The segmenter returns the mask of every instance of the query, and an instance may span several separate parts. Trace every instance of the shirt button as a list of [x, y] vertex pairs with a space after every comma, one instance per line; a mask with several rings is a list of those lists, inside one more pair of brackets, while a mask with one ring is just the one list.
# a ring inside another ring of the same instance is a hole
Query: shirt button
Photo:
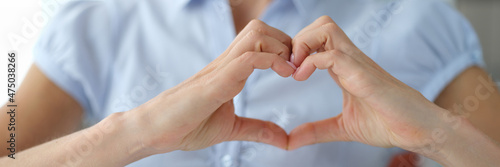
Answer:
[[222, 165], [225, 167], [229, 167], [233, 166], [233, 161], [231, 155], [226, 154], [226, 155], [223, 156], [221, 160], [222, 161]]
[[227, 5], [223, 2], [222, 1], [218, 1], [213, 3], [217, 14], [220, 20], [225, 20], [226, 18], [225, 19], [228, 9]]
[[221, 1], [217, 2], [216, 1], [215, 6], [217, 11], [223, 13], [227, 10], [227, 7], [225, 3], [223, 2], [219, 2]]

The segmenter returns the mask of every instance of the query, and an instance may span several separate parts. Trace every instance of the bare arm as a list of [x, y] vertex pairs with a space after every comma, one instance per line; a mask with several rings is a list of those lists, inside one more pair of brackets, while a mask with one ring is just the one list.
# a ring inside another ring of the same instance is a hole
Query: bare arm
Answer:
[[[467, 119], [453, 114], [429, 101], [417, 91], [393, 77], [373, 61], [354, 45], [340, 28], [329, 17], [323, 16], [297, 34], [293, 42], [294, 63], [300, 64], [293, 78], [300, 81], [305, 80], [317, 69], [327, 69], [332, 77], [343, 90], [343, 111], [338, 116], [315, 122], [306, 123], [295, 128], [289, 135], [289, 149], [295, 149], [310, 144], [337, 141], [355, 141], [378, 147], [398, 147], [424, 155], [446, 166], [495, 166], [500, 163], [500, 146], [472, 125]], [[449, 122], [458, 122], [453, 125]], [[319, 52], [311, 55], [315, 51]]]
[[[17, 91], [16, 102], [18, 106], [15, 114], [16, 152], [18, 152], [50, 140], [57, 138], [75, 131], [80, 127], [82, 114], [82, 108], [72, 97], [62, 90], [51, 81], [40, 71], [36, 65], [33, 65], [29, 71], [26, 78]], [[10, 116], [6, 114], [8, 109], [3, 105], [1, 109], [0, 125], [6, 125], [10, 123]], [[6, 127], [0, 127], [1, 141], [6, 141], [10, 140], [10, 133]], [[4, 142], [0, 142], [0, 156], [10, 155], [10, 151], [5, 149], [8, 143]]]
[[[202, 149], [224, 141], [240, 140], [253, 141], [265, 143], [284, 149], [287, 144], [287, 133], [276, 124], [266, 121], [235, 116], [232, 99], [243, 89], [245, 82], [255, 69], [273, 69], [279, 76], [286, 77], [292, 75], [295, 70], [293, 66], [288, 62], [290, 53], [291, 39], [288, 35], [259, 21], [251, 21], [240, 33], [226, 51], [195, 75], [178, 85], [159, 94], [159, 95], [138, 107], [128, 111], [112, 114], [94, 126], [66, 136], [20, 152], [16, 160], [11, 161], [6, 157], [0, 158], [0, 163], [15, 166], [122, 166], [150, 155], [180, 150], [188, 151]], [[42, 91], [36, 93], [43, 94], [37, 98], [45, 98]]]
[[138, 131], [133, 121], [135, 117], [129, 117], [122, 113], [115, 113], [105, 119], [97, 124], [91, 127], [63, 137], [56, 139], [18, 153], [16, 160], [9, 160], [8, 157], [3, 157], [0, 162], [10, 166], [122, 166], [149, 155], [139, 152], [143, 149], [135, 146], [142, 146], [138, 142], [138, 136], [133, 133]]
[[500, 94], [497, 87], [484, 70], [478, 67], [472, 67], [464, 71], [447, 86], [436, 100], [435, 103], [441, 107], [446, 109], [456, 114], [467, 118], [471, 122], [473, 126], [480, 130], [496, 141], [500, 143], [500, 131], [497, 129], [500, 128]]

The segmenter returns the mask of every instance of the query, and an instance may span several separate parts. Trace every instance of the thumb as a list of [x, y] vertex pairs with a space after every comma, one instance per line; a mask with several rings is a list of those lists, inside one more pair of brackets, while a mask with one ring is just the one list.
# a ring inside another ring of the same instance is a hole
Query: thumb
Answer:
[[336, 117], [331, 118], [315, 122], [306, 123], [301, 125], [297, 127], [290, 133], [289, 138], [288, 150], [292, 150], [308, 145], [319, 143], [329, 142], [336, 141], [350, 141], [349, 136], [348, 136], [344, 127], [344, 122], [342, 118], [342, 113]]
[[279, 148], [286, 149], [288, 141], [288, 136], [286, 132], [280, 127], [274, 123], [268, 121], [264, 121], [256, 119], [247, 118], [241, 117], [236, 116], [235, 125], [231, 135], [228, 141], [251, 141], [264, 143], [269, 144], [275, 146]]

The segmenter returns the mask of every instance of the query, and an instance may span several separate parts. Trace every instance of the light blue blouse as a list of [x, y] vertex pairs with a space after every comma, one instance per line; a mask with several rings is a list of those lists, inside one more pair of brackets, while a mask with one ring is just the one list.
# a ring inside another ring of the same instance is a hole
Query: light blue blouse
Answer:
[[[45, 29], [35, 47], [35, 62], [50, 79], [73, 97], [85, 108], [88, 119], [97, 122], [112, 113], [129, 110], [149, 100], [161, 92], [174, 86], [196, 73], [222, 53], [235, 37], [231, 8], [226, 0], [81, 0], [69, 1]], [[391, 74], [422, 93], [428, 100], [433, 100], [450, 81], [465, 69], [474, 65], [482, 66], [481, 48], [475, 33], [465, 18], [447, 4], [438, 0], [274, 0], [261, 17], [264, 22], [283, 31], [293, 37], [296, 33], [322, 15], [330, 15], [361, 49]], [[316, 167], [349, 166], [386, 166], [393, 155], [402, 150], [395, 148], [390, 149], [373, 147], [353, 142], [336, 142], [307, 146], [294, 151], [285, 151], [262, 144], [250, 142], [226, 142], [202, 150], [189, 152], [179, 151], [152, 156], [134, 163], [129, 166], [159, 166], [188, 167], [216, 166], [267, 167], [297, 167], [312, 166]], [[251, 76], [242, 92], [235, 99], [236, 113], [241, 116], [273, 121], [288, 131], [303, 123], [325, 119], [339, 114], [342, 109], [342, 92], [326, 71], [317, 70], [308, 81], [298, 82], [290, 78], [282, 78], [270, 70], [256, 70]]]

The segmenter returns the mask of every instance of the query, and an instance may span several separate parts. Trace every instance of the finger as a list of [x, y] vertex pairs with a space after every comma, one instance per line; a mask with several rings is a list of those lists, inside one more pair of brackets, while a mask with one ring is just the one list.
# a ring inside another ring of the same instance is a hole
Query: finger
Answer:
[[[312, 23], [304, 28], [295, 35], [294, 39], [292, 39], [292, 47], [294, 44], [295, 38], [297, 38], [301, 36], [306, 32], [310, 31], [319, 27], [322, 25], [333, 22], [333, 21], [330, 17], [325, 15], [326, 16], [322, 16], [317, 19]], [[295, 66], [299, 66], [300, 65], [299, 61], [297, 61], [295, 60], [295, 56], [296, 55], [292, 54], [290, 60], [290, 62], [294, 64]], [[302, 61], [301, 59], [300, 62]]]
[[299, 66], [305, 58], [307, 56], [319, 50], [330, 50], [344, 48], [350, 44], [352, 44], [350, 40], [340, 28], [333, 22], [324, 24], [316, 28], [303, 33], [303, 35], [294, 38], [293, 44], [294, 64]]
[[399, 81], [386, 72], [379, 66], [375, 63], [371, 63], [367, 60], [372, 60], [363, 54], [361, 55], [351, 56], [337, 50], [331, 50], [312, 55], [307, 57], [299, 68], [298, 68], [293, 76], [295, 80], [300, 81], [307, 80], [316, 69], [328, 69], [331, 76], [343, 91], [343, 93], [348, 93], [360, 98], [366, 98], [371, 96], [371, 95], [383, 92], [388, 89], [394, 88], [394, 84], [388, 84], [391, 83], [397, 83]]
[[226, 76], [230, 80], [237, 82], [246, 80], [250, 75], [254, 69], [267, 69], [271, 68], [274, 71], [279, 75], [283, 77], [287, 77], [294, 73], [295, 69], [290, 65], [282, 58], [276, 54], [260, 52], [246, 52], [241, 56], [231, 61], [225, 69], [222, 75]]
[[[301, 36], [306, 32], [311, 31], [309, 30], [315, 29], [321, 26], [322, 25], [329, 23], [332, 23], [333, 21], [330, 17], [325, 15], [326, 16], [322, 16], [317, 19], [312, 23], [304, 28], [295, 35], [295, 37], [297, 37]], [[295, 40], [293, 38], [292, 40], [292, 44], [293, 44]]]
[[240, 117], [236, 117], [235, 126], [230, 137], [229, 141], [251, 141], [269, 144], [277, 147], [282, 149], [286, 149], [288, 141], [288, 136], [286, 132], [282, 128], [275, 124], [271, 122], [248, 118]]
[[266, 35], [260, 32], [252, 30], [246, 35], [244, 39], [240, 40], [237, 44], [229, 53], [229, 55], [226, 60], [230, 61], [231, 60], [239, 56], [240, 56], [246, 52], [252, 51], [257, 52], [263, 52], [272, 53], [276, 54], [280, 56], [284, 59], [288, 61], [290, 55], [290, 51], [289, 47], [285, 45], [278, 40], [272, 37]]
[[342, 114], [339, 116], [319, 121], [315, 122], [306, 123], [299, 126], [292, 130], [289, 136], [288, 150], [292, 150], [308, 145], [319, 143], [329, 142], [336, 141], [351, 141], [344, 127], [343, 119], [342, 118]]
[[343, 78], [348, 77], [360, 72], [364, 70], [362, 65], [356, 60], [350, 56], [343, 53], [337, 50], [331, 50], [312, 55], [307, 57], [303, 62], [299, 68], [298, 68], [293, 76], [295, 80], [299, 81], [303, 81], [308, 79], [316, 69], [328, 69], [336, 75], [331, 76], [345, 77]]
[[228, 65], [220, 69], [220, 72], [217, 73], [217, 77], [214, 81], [219, 82], [208, 92], [210, 96], [219, 101], [224, 102], [232, 98], [238, 94], [243, 87], [246, 80], [252, 73], [256, 69], [267, 69], [271, 68], [273, 70], [278, 74], [283, 77], [287, 77], [294, 73], [295, 69], [285, 60], [279, 56], [275, 54], [262, 52], [246, 52], [241, 56], [229, 62]]
[[289, 48], [292, 48], [291, 45], [292, 38], [282, 31], [270, 26], [263, 22], [259, 20], [253, 19], [255, 20], [250, 21], [244, 28], [237, 36], [234, 40], [232, 44], [228, 47], [228, 50], [232, 50], [233, 47], [249, 33], [249, 32], [254, 31], [260, 32], [260, 33], [271, 37], [274, 38], [282, 43]]

